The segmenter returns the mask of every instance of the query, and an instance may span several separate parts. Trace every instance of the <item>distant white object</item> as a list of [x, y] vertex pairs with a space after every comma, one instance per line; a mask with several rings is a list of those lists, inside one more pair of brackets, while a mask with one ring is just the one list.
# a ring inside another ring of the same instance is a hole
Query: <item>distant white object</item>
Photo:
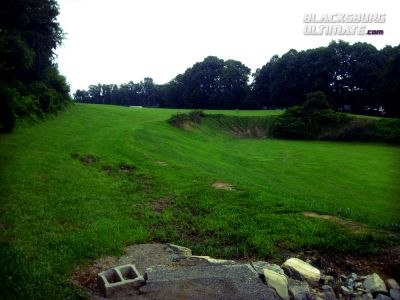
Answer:
[[143, 106], [128, 106], [131, 108], [143, 108]]

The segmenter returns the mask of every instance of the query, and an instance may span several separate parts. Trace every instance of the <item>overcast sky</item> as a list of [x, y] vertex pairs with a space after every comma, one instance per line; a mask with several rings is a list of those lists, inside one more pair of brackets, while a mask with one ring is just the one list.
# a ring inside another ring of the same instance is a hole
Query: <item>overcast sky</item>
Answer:
[[327, 1], [319, 0], [296, 1], [280, 0], [269, 1], [265, 0], [126, 0], [59, 0], [60, 9], [59, 22], [67, 35], [62, 46], [57, 49], [59, 67], [62, 74], [66, 76], [72, 92], [80, 88], [86, 89], [90, 84], [103, 83], [121, 83], [131, 81], [137, 82], [146, 77], [152, 77], [156, 83], [165, 83], [197, 62], [203, 60], [206, 56], [213, 55], [223, 59], [234, 59], [242, 62], [254, 71], [263, 65], [275, 54], [281, 55], [293, 48], [299, 50], [325, 46], [333, 39], [339, 38], [330, 36], [304, 36], [304, 13], [315, 13], [319, 16], [330, 13], [359, 13], [386, 14], [386, 22], [382, 24], [365, 24], [370, 29], [384, 30], [384, 36], [339, 36], [344, 40], [354, 43], [358, 41], [371, 43], [379, 49], [387, 45], [398, 45], [400, 41], [400, 4], [394, 0], [364, 1], [336, 0]]

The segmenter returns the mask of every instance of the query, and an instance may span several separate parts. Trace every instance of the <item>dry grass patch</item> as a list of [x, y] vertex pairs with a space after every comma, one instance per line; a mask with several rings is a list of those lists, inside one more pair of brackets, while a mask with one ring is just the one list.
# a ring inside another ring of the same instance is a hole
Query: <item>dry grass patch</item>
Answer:
[[369, 231], [369, 229], [366, 225], [358, 223], [343, 219], [342, 218], [330, 215], [326, 215], [320, 214], [313, 212], [303, 212], [303, 216], [314, 218], [326, 220], [336, 223], [345, 227], [353, 231], [353, 232], [362, 233]]
[[216, 182], [212, 184], [212, 188], [213, 187], [216, 189], [231, 190], [229, 191], [234, 190], [234, 187], [230, 184], [229, 184], [221, 182]]

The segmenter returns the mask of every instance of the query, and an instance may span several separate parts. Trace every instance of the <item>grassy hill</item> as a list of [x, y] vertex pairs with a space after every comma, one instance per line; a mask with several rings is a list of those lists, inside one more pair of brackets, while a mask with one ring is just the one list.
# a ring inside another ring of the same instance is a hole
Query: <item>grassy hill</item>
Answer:
[[[263, 259], [279, 256], [282, 249], [297, 250], [307, 248], [325, 251], [362, 253], [373, 252], [400, 241], [387, 232], [400, 233], [400, 146], [380, 144], [238, 138], [224, 133], [212, 122], [184, 130], [172, 126], [165, 121], [178, 111], [163, 109], [141, 109], [96, 105], [76, 105], [55, 119], [27, 128], [18, 128], [12, 135], [0, 135], [0, 189], [2, 237], [1, 243], [2, 289], [9, 298], [47, 298], [56, 299], [79, 294], [67, 280], [76, 267], [100, 256], [120, 254], [125, 245], [154, 241], [166, 241], [184, 245], [193, 249], [195, 253], [230, 258], [254, 256]], [[230, 111], [222, 113], [241, 116], [259, 116], [279, 113], [279, 111]], [[308, 211], [340, 217], [346, 222], [337, 222], [305, 216]], [[216, 183], [228, 189], [217, 189], [212, 186]]]

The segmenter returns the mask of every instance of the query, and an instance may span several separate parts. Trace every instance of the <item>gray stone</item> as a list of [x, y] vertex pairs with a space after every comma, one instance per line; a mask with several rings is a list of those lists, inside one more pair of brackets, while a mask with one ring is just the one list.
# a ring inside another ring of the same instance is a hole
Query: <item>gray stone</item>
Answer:
[[363, 285], [366, 291], [371, 293], [382, 292], [386, 293], [388, 292], [385, 285], [384, 281], [380, 278], [378, 274], [374, 273], [372, 275], [368, 275], [366, 279], [364, 280]]
[[258, 274], [262, 275], [263, 272], [261, 271], [267, 266], [269, 266], [269, 263], [264, 261], [257, 261], [255, 262], [251, 262], [250, 264]]
[[331, 286], [327, 285], [324, 285], [320, 288], [324, 291], [332, 292], [333, 290]]
[[400, 286], [395, 279], [388, 279], [387, 281], [387, 285], [389, 289], [400, 289]]
[[269, 264], [269, 265], [265, 267], [265, 269], [269, 269], [269, 270], [273, 271], [282, 275], [286, 275], [285, 274], [283, 270], [279, 265], [273, 264]]
[[365, 293], [367, 294], [363, 294], [363, 300], [372, 300], [373, 299], [373, 295], [370, 293]]
[[309, 285], [306, 282], [298, 281], [290, 279], [289, 282], [288, 288], [290, 296], [292, 300], [310, 300], [313, 298], [312, 297]]
[[391, 297], [385, 296], [387, 295], [380, 294], [379, 293], [375, 299], [378, 300], [392, 300]]
[[352, 296], [354, 297], [357, 296], [362, 296], [363, 294], [363, 292], [359, 291], [355, 291], [357, 292], [353, 292]]
[[319, 294], [318, 292], [316, 299], [319, 300], [337, 300], [337, 299], [334, 293], [332, 292], [320, 292]]
[[340, 281], [344, 284], [347, 284], [348, 279], [347, 278], [345, 275], [340, 275], [339, 277]]
[[263, 273], [266, 283], [269, 287], [274, 289], [281, 298], [285, 300], [289, 300], [288, 287], [288, 282], [286, 276], [278, 273], [274, 271], [267, 269], [263, 269]]
[[357, 289], [362, 287], [362, 283], [360, 282], [355, 282], [354, 286], [356, 287], [354, 288], [358, 288]]
[[327, 284], [332, 283], [335, 281], [333, 277], [334, 276], [326, 275], [322, 275], [321, 273], [321, 278], [326, 286]]
[[353, 289], [351, 288], [349, 288], [345, 286], [341, 286], [341, 292], [345, 295], [351, 295], [353, 293]]
[[400, 300], [400, 289], [396, 288], [392, 288], [391, 290], [390, 288], [390, 295], [393, 300]]
[[355, 282], [354, 281], [351, 277], [349, 280], [348, 278], [347, 285], [349, 287], [353, 287]]
[[263, 269], [268, 269], [276, 272], [283, 275], [285, 274], [282, 268], [279, 266], [275, 264], [269, 264], [268, 262], [262, 261], [258, 261], [256, 262], [252, 262], [251, 264], [252, 266], [256, 271], [258, 273], [261, 275], [263, 275]]
[[146, 269], [146, 285], [140, 288], [141, 295], [136, 299], [161, 299], [165, 300], [174, 299], [253, 299], [267, 299], [276, 300], [280, 299], [276, 292], [263, 283], [258, 274], [249, 264], [243, 264], [239, 265], [205, 265], [177, 267], [157, 266]]
[[295, 279], [302, 280], [306, 280], [310, 285], [314, 286], [318, 286], [319, 281], [321, 276], [320, 270], [301, 260], [297, 258], [290, 258], [283, 263], [282, 267], [287, 275]]

